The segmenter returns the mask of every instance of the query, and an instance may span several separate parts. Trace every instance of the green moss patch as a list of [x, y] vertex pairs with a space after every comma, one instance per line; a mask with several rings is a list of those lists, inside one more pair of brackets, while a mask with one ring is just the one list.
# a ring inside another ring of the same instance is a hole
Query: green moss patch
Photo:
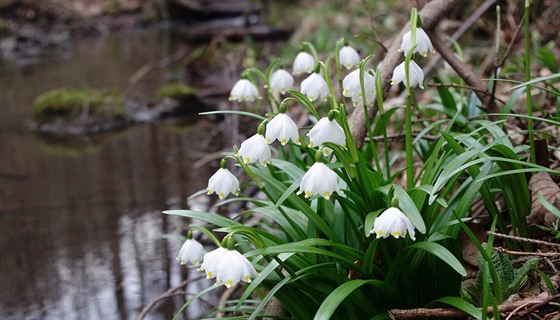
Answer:
[[45, 93], [36, 98], [32, 106], [32, 115], [33, 119], [39, 122], [48, 122], [60, 118], [71, 121], [81, 115], [89, 117], [118, 117], [124, 115], [124, 99], [122, 91], [114, 88], [97, 90], [87, 88], [83, 89], [60, 88]]
[[186, 99], [191, 99], [195, 100], [197, 96], [197, 91], [195, 88], [179, 83], [172, 84], [166, 85], [160, 88], [155, 95], [157, 99], [170, 98], [181, 100]]

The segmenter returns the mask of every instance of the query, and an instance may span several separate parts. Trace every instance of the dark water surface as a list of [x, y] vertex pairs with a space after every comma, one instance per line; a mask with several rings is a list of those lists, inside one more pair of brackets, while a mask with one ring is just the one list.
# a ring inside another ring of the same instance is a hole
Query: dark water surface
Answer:
[[[146, 63], [159, 60], [173, 53], [175, 45], [167, 32], [154, 30], [135, 33], [122, 33], [105, 37], [81, 40], [68, 49], [68, 54], [42, 60], [2, 60], [0, 67], [0, 319], [134, 319], [145, 304], [155, 296], [182, 281], [186, 272], [174, 259], [181, 244], [180, 240], [162, 238], [165, 233], [180, 233], [186, 220], [161, 214], [162, 209], [187, 207], [186, 196], [205, 187], [212, 169], [193, 170], [192, 165], [201, 155], [200, 145], [207, 133], [195, 124], [173, 130], [164, 125], [141, 125], [99, 140], [84, 137], [77, 139], [80, 151], [53, 142], [31, 132], [25, 124], [33, 99], [43, 92], [60, 87], [124, 87], [130, 76]], [[180, 297], [159, 305], [147, 315], [150, 319], [170, 318], [184, 300]], [[148, 73], [134, 89], [146, 94], [164, 82], [165, 75], [160, 71]], [[188, 292], [197, 292], [209, 284], [203, 281], [187, 288]], [[192, 318], [204, 310], [194, 308], [189, 312]]]

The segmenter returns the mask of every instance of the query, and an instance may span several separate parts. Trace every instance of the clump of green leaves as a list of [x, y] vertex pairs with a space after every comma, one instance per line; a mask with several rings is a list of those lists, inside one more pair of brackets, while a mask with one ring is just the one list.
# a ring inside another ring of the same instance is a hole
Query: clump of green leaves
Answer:
[[[497, 284], [501, 289], [501, 297], [494, 297], [499, 301], [505, 301], [513, 294], [518, 293], [523, 285], [527, 283], [528, 276], [529, 272], [535, 270], [540, 260], [539, 258], [532, 258], [524, 262], [521, 267], [514, 269], [513, 264], [508, 254], [491, 249], [490, 260], [488, 263], [491, 263], [496, 271], [497, 277]], [[477, 275], [476, 282], [464, 290], [463, 295], [475, 305], [480, 306], [483, 293], [484, 281], [488, 282], [488, 288], [491, 295], [497, 295], [493, 288], [495, 279], [491, 277], [486, 278], [485, 274], [488, 268], [486, 261], [480, 252], [477, 259], [477, 264], [479, 269]], [[487, 249], [487, 243], [482, 243], [483, 248]]]

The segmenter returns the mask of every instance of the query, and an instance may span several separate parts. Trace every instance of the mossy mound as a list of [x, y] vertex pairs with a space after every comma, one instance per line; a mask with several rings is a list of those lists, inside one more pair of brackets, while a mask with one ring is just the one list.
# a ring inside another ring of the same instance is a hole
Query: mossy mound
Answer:
[[81, 115], [94, 118], [105, 117], [119, 117], [124, 115], [124, 98], [121, 90], [113, 88], [97, 90], [91, 89], [82, 89], [60, 88], [45, 93], [36, 98], [32, 106], [32, 116], [34, 120], [43, 123], [59, 119], [70, 121]]
[[170, 84], [164, 86], [159, 89], [155, 95], [157, 99], [170, 98], [181, 100], [185, 99], [189, 99], [196, 100], [198, 92], [197, 92], [196, 88], [191, 87], [184, 84], [178, 83]]

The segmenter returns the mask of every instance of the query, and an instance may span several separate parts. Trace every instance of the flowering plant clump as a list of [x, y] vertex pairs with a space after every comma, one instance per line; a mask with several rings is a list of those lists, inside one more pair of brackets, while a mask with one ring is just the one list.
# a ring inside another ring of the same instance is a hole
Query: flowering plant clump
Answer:
[[[440, 98], [452, 120], [441, 120], [418, 131], [413, 141], [412, 105], [415, 100], [415, 86], [423, 88], [425, 74], [414, 60], [415, 54], [424, 56], [433, 51], [430, 39], [420, 27], [417, 10], [412, 9], [411, 29], [402, 40], [401, 49], [405, 54], [402, 64], [395, 63], [391, 85], [402, 84], [407, 96], [406, 105], [384, 110], [383, 105], [383, 85], [380, 70], [369, 67], [373, 54], [362, 59], [344, 38], [337, 42], [332, 55], [319, 56], [312, 44], [304, 42], [292, 65], [292, 74], [308, 73], [297, 92], [293, 77], [275, 59], [265, 72], [252, 67], [242, 73], [263, 82], [271, 112], [254, 114], [232, 111], [226, 113], [259, 119], [258, 129], [222, 159], [220, 169], [209, 179], [207, 194], [216, 193], [220, 199], [241, 193], [239, 181], [227, 168], [227, 160], [234, 162], [250, 182], [242, 184], [243, 190], [258, 190], [258, 195], [229, 199], [217, 203], [226, 208], [229, 202], [243, 201], [242, 209], [224, 217], [215, 213], [187, 210], [171, 210], [166, 213], [204, 221], [208, 224], [191, 226], [215, 242], [217, 248], [206, 253], [200, 262], [200, 247], [185, 243], [177, 258], [182, 262], [201, 263], [199, 270], [217, 282], [183, 304], [182, 310], [203, 294], [223, 284], [228, 288], [250, 282], [222, 311], [254, 318], [268, 316], [266, 306], [274, 299], [279, 301], [289, 316], [298, 319], [324, 319], [385, 318], [390, 308], [418, 308], [434, 303], [447, 303], [464, 306], [471, 313], [478, 309], [459, 298], [462, 277], [466, 275], [457, 239], [460, 229], [469, 230], [466, 225], [474, 198], [478, 193], [489, 206], [496, 205], [486, 183], [493, 183], [499, 169], [489, 160], [512, 154], [503, 137], [486, 139], [493, 142], [482, 151], [471, 149], [472, 144], [481, 144], [479, 122], [460, 122], [461, 128], [472, 125], [466, 137], [451, 132], [464, 117], [453, 102], [453, 96], [446, 87], [439, 88]], [[347, 115], [347, 107], [354, 108], [354, 113], [364, 112], [368, 142], [355, 141]], [[386, 127], [390, 122], [403, 123], [404, 153], [392, 153]], [[244, 82], [242, 91], [236, 83], [231, 95], [236, 102], [258, 100], [256, 82]], [[432, 130], [439, 135], [434, 139], [421, 139]], [[405, 158], [396, 165], [390, 154]], [[215, 233], [226, 233], [221, 244], [216, 238]], [[373, 104], [380, 112], [370, 119]], [[405, 109], [403, 119], [397, 118], [401, 108]], [[488, 132], [500, 132], [496, 127]], [[419, 170], [415, 163], [423, 163]]]

